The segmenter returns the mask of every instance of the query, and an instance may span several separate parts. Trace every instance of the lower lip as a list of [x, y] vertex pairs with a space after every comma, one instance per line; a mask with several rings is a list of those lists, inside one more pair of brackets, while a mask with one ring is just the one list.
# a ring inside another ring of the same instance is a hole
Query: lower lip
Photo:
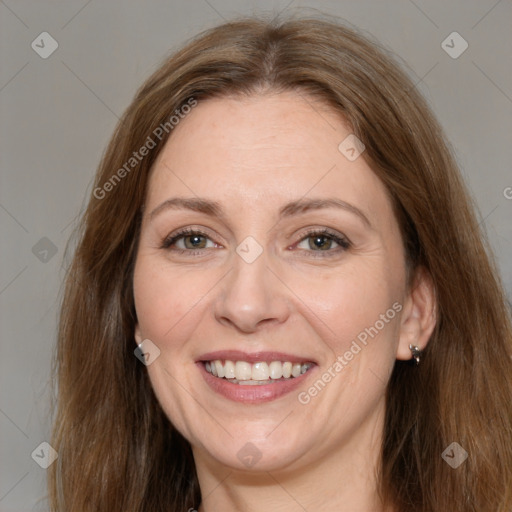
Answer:
[[261, 403], [271, 401], [291, 392], [299, 387], [315, 368], [315, 364], [305, 373], [297, 377], [269, 384], [255, 385], [241, 385], [230, 382], [223, 378], [219, 378], [206, 371], [204, 363], [198, 362], [197, 364], [206, 382], [213, 390], [228, 399], [238, 402], [247, 403]]

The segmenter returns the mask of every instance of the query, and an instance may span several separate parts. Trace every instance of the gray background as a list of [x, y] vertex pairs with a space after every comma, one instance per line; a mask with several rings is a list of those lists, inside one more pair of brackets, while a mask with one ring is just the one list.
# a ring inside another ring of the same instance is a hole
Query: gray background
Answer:
[[[234, 15], [289, 9], [303, 14], [332, 13], [371, 34], [404, 60], [415, 83], [427, 98], [446, 131], [478, 207], [479, 216], [489, 236], [510, 300], [512, 293], [512, 185], [512, 89], [511, 76], [512, 34], [512, 3], [506, 0], [410, 1], [237, 1], [232, 0], [148, 1], [30, 1], [0, 0], [1, 67], [0, 76], [0, 154], [1, 176], [0, 203], [1, 256], [0, 285], [1, 331], [0, 384], [0, 511], [48, 510], [45, 501], [45, 473], [30, 456], [34, 449], [49, 438], [49, 371], [55, 338], [60, 285], [68, 262], [64, 257], [65, 246], [91, 187], [92, 176], [117, 120], [130, 101], [136, 89], [166, 55], [191, 36]], [[60, 46], [52, 55], [43, 60], [30, 45], [43, 31], [49, 32]], [[455, 30], [470, 44], [467, 50], [455, 60], [440, 45]]]

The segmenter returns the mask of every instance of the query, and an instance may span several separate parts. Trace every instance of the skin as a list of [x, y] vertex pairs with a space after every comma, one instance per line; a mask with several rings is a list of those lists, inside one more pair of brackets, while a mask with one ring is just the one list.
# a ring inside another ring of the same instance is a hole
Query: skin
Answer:
[[[155, 164], [148, 187], [134, 276], [134, 293], [138, 320], [134, 341], [151, 340], [162, 352], [147, 368], [154, 390], [167, 416], [192, 445], [203, 499], [199, 512], [222, 510], [271, 511], [336, 510], [356, 511], [383, 510], [377, 497], [375, 476], [382, 438], [386, 386], [396, 359], [410, 359], [409, 342], [423, 349], [435, 325], [433, 286], [426, 272], [419, 272], [412, 288], [406, 286], [405, 261], [400, 233], [386, 190], [362, 156], [351, 162], [337, 148], [351, 131], [340, 116], [315, 100], [292, 92], [255, 95], [248, 98], [218, 98], [202, 102], [176, 127]], [[237, 403], [217, 394], [207, 385], [194, 362], [202, 353], [227, 349], [286, 352], [318, 361], [300, 389], [267, 403], [253, 404]], [[297, 394], [313, 385], [351, 345], [356, 336], [374, 323], [397, 302], [402, 308], [307, 405], [299, 402]], [[332, 208], [309, 211], [278, 220], [278, 210], [287, 202], [302, 198], [338, 198], [363, 211], [371, 227], [350, 211]], [[152, 217], [150, 213], [168, 198], [175, 197], [204, 197], [221, 203], [225, 218], [181, 209], [164, 209]], [[310, 228], [328, 228], [349, 239], [352, 245], [344, 251], [337, 243], [321, 240], [319, 249], [305, 231]], [[247, 236], [252, 236], [264, 251], [253, 263], [246, 263], [235, 250]], [[169, 248], [162, 248], [162, 240], [185, 226], [207, 231], [208, 238], [185, 237]], [[248, 469], [236, 455], [247, 442], [254, 443], [262, 458]], [[202, 248], [199, 255], [179, 254], [175, 249], [194, 251], [193, 241]]]

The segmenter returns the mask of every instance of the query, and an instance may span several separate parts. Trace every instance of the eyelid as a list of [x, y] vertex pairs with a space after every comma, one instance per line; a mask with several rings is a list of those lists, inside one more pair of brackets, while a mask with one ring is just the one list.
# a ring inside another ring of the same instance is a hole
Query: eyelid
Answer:
[[[160, 244], [160, 248], [165, 249], [169, 249], [170, 245], [174, 243], [178, 240], [185, 237], [193, 235], [199, 235], [212, 241], [213, 241], [211, 235], [201, 228], [190, 227], [186, 227], [173, 232], [165, 237]], [[192, 253], [195, 250], [182, 250], [186, 252]], [[213, 242], [217, 245], [221, 245], [215, 242]], [[177, 251], [181, 251], [178, 248]], [[200, 250], [205, 250], [203, 249], [197, 249]]]
[[318, 236], [324, 236], [333, 241], [339, 246], [337, 249], [324, 251], [320, 250], [316, 251], [311, 250], [306, 252], [310, 253], [315, 257], [330, 257], [346, 251], [351, 248], [353, 244], [347, 236], [329, 228], [324, 227], [320, 228], [310, 228], [301, 234], [299, 241], [293, 245], [296, 246], [305, 240], [315, 235]]
[[[312, 250], [298, 249], [301, 251], [307, 253], [312, 257], [319, 257], [324, 258], [333, 257], [348, 250], [352, 247], [352, 243], [345, 235], [341, 233], [326, 227], [310, 228], [301, 233], [298, 241], [290, 247], [295, 247], [311, 236], [325, 236], [339, 246], [333, 250]], [[204, 254], [204, 251], [212, 248], [184, 249], [176, 248], [170, 249], [171, 245], [174, 245], [177, 241], [192, 235], [198, 235], [211, 241], [217, 246], [223, 247], [214, 241], [210, 235], [202, 228], [198, 228], [190, 226], [173, 232], [165, 237], [160, 244], [160, 248], [182, 254], [193, 256]]]

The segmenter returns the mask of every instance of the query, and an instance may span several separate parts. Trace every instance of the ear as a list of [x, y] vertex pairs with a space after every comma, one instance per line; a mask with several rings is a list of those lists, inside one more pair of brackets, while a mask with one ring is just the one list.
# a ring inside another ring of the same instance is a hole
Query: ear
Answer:
[[140, 328], [138, 323], [135, 324], [134, 337], [137, 344], [138, 345], [143, 341], [142, 334], [141, 336]]
[[417, 346], [421, 351], [425, 348], [436, 325], [436, 302], [435, 289], [431, 275], [425, 267], [419, 267], [416, 271], [412, 285], [407, 295], [402, 313], [399, 338], [399, 342], [397, 350], [396, 358], [400, 360], [408, 360], [412, 358], [411, 351], [409, 345]]

